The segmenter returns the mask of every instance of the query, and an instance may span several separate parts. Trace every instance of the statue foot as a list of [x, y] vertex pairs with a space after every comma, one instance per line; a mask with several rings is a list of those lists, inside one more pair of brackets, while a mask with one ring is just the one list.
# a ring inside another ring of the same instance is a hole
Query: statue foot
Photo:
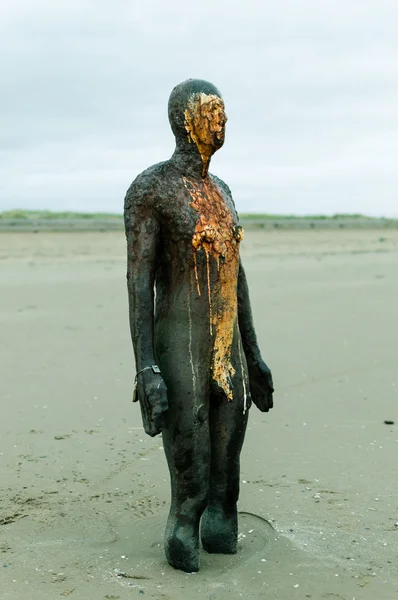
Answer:
[[221, 506], [207, 507], [203, 515], [201, 523], [201, 539], [204, 550], [209, 553], [230, 554], [235, 554], [237, 550], [238, 526], [237, 511], [236, 507], [231, 511], [226, 512]]
[[166, 529], [165, 542], [165, 551], [167, 560], [170, 566], [188, 573], [199, 571], [199, 540], [198, 527], [188, 523], [179, 523], [174, 520], [170, 524], [170, 518]]

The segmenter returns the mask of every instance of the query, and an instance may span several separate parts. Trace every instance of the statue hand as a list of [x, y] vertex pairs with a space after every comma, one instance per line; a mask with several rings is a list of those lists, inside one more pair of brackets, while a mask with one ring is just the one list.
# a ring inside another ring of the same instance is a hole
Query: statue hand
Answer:
[[260, 356], [255, 359], [247, 359], [248, 372], [250, 385], [250, 389], [252, 400], [257, 407], [262, 412], [268, 412], [273, 406], [273, 394], [274, 390], [272, 376], [270, 369], [269, 369]]
[[168, 409], [168, 404], [167, 389], [164, 381], [160, 373], [154, 373], [149, 370], [138, 375], [137, 388], [137, 398], [140, 403], [143, 426], [146, 433], [152, 437], [161, 433], [165, 414]]

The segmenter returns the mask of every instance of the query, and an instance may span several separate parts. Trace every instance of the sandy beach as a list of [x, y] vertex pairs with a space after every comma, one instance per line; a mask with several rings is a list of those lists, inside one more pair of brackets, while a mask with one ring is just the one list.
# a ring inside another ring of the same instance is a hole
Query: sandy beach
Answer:
[[124, 600], [141, 597], [162, 600], [221, 600], [254, 599], [283, 600], [397, 600], [398, 590], [398, 230], [249, 231], [241, 247], [262, 354], [272, 370], [276, 389], [274, 410], [264, 416], [253, 406], [242, 456], [239, 553], [234, 557], [202, 555], [200, 573], [188, 575], [169, 568], [163, 554], [163, 532], [169, 504], [169, 479], [161, 437], [152, 439], [142, 432], [139, 408], [131, 402], [135, 371], [128, 323], [125, 275], [125, 242], [123, 232], [83, 233], [0, 233], [0, 398], [0, 600], [47, 600], [65, 597], [75, 600]]

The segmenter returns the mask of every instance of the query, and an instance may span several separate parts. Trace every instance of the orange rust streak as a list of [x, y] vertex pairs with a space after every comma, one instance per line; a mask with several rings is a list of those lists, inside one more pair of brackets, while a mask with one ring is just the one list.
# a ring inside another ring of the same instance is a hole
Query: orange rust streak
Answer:
[[[234, 226], [232, 215], [226, 204], [222, 195], [216, 184], [208, 178], [199, 182], [184, 178], [184, 183], [192, 198], [191, 207], [199, 213], [192, 242], [196, 270], [196, 254], [202, 249], [206, 254], [206, 271], [209, 301], [210, 332], [214, 334], [214, 349], [212, 370], [214, 379], [224, 391], [229, 400], [233, 399], [232, 383], [231, 379], [235, 372], [231, 362], [231, 355], [235, 323], [237, 318], [237, 283], [239, 260], [239, 243], [243, 237], [243, 230]], [[211, 269], [210, 256], [215, 260], [216, 272]]]

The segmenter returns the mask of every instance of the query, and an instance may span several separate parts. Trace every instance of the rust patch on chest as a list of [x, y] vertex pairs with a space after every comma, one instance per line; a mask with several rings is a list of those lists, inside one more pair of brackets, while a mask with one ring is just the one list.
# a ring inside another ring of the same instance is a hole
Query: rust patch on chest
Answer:
[[[195, 280], [198, 294], [202, 294], [198, 273], [197, 255], [200, 250], [204, 251], [206, 258], [207, 291], [209, 306], [209, 328], [214, 340], [213, 358], [212, 367], [214, 380], [223, 390], [229, 400], [233, 400], [233, 395], [231, 379], [235, 372], [231, 362], [231, 356], [234, 328], [237, 317], [237, 282], [239, 263], [239, 244], [243, 237], [243, 229], [239, 226], [234, 224], [232, 214], [223, 197], [218, 187], [209, 177], [199, 182], [183, 177], [184, 184], [192, 199], [191, 206], [198, 214], [198, 218], [192, 240], [194, 259]], [[210, 277], [214, 271], [214, 263], [216, 276]]]

